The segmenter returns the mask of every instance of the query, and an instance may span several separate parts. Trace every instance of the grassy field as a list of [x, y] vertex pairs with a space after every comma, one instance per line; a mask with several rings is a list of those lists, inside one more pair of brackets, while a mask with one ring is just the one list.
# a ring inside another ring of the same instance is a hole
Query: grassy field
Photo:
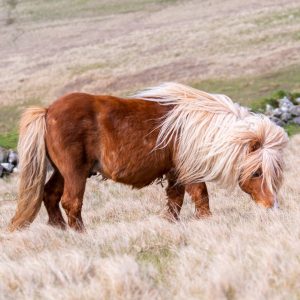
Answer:
[[[230, 193], [214, 184], [209, 185], [213, 217], [199, 221], [193, 220], [193, 205], [187, 196], [181, 221], [175, 224], [167, 223], [161, 216], [166, 200], [163, 188], [156, 185], [137, 191], [111, 182], [100, 182], [98, 177], [89, 180], [85, 197], [83, 217], [88, 231], [84, 235], [47, 227], [44, 208], [32, 227], [26, 231], [10, 234], [6, 232], [6, 226], [14, 212], [16, 196], [17, 174], [0, 181], [0, 299], [296, 299], [300, 299], [299, 186], [298, 175], [300, 136], [296, 135], [292, 139], [286, 154], [287, 160], [286, 180], [280, 195], [281, 210], [276, 212], [261, 210], [240, 190]], [[300, 93], [300, 3], [295, 0], [240, 1], [236, 0], [221, 1], [127, 0], [64, 0], [60, 1], [4, 0], [0, 4], [0, 145], [10, 147], [16, 146], [18, 119], [24, 108], [31, 105], [47, 105], [66, 92], [80, 91], [103, 94], [127, 95], [138, 89], [165, 81], [179, 81], [210, 92], [225, 93], [242, 104], [252, 105], [253, 101], [270, 96], [279, 89]]]

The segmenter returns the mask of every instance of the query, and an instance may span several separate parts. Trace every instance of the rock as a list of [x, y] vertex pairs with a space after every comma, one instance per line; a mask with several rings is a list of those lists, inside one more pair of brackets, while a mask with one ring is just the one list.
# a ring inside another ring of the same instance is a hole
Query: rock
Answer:
[[5, 172], [12, 173], [14, 168], [14, 165], [9, 163], [1, 163], [1, 165], [3, 168]]
[[272, 115], [274, 110], [273, 106], [269, 104], [266, 104], [266, 109], [265, 113], [268, 115]]
[[9, 163], [14, 165], [15, 166], [19, 165], [18, 164], [18, 155], [16, 151], [10, 150], [9, 149], [8, 157], [8, 161]]
[[296, 102], [300, 104], [300, 97], [299, 97], [295, 99], [295, 103]]
[[290, 111], [290, 113], [294, 116], [300, 116], [300, 105], [296, 105], [298, 106], [294, 106]]
[[282, 108], [286, 108], [289, 109], [293, 107], [294, 105], [289, 99], [289, 97], [288, 99], [285, 95], [285, 97], [279, 100], [279, 107], [283, 110]]
[[281, 109], [279, 108], [277, 108], [273, 110], [273, 116], [276, 117], [280, 117], [282, 113]]
[[8, 150], [7, 150], [4, 148], [0, 147], [0, 163], [7, 162], [8, 156]]
[[294, 106], [294, 104], [286, 97], [285, 97], [279, 100], [279, 108], [280, 108], [282, 112], [290, 112], [290, 111]]
[[295, 118], [293, 118], [292, 122], [296, 124], [300, 125], [300, 116], [299, 116]]
[[4, 167], [3, 169], [2, 165], [0, 165], [0, 178], [3, 177], [4, 173]]
[[286, 123], [292, 118], [292, 116], [290, 112], [283, 112], [280, 118], [281, 118], [282, 121]]
[[276, 117], [272, 116], [270, 118], [271, 122], [272, 121], [277, 125], [283, 127], [284, 126], [284, 122], [280, 119]]

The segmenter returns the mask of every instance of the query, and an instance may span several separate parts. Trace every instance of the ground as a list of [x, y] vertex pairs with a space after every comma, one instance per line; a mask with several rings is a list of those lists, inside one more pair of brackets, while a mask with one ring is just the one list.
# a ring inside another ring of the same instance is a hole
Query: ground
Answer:
[[[236, 299], [299, 299], [300, 253], [299, 181], [298, 176], [300, 135], [292, 137], [286, 156], [287, 164], [285, 183], [280, 193], [281, 210], [277, 212], [260, 209], [242, 191], [229, 192], [214, 184], [209, 185], [213, 217], [198, 221], [193, 219], [193, 206], [187, 196], [181, 221], [175, 224], [168, 223], [161, 216], [166, 200], [162, 186], [156, 185], [137, 191], [124, 186], [94, 178], [89, 180], [85, 197], [83, 217], [88, 231], [84, 234], [54, 229], [46, 225], [47, 218], [43, 207], [36, 221], [28, 230], [11, 234], [5, 231], [16, 205], [17, 175], [0, 181], [0, 299]], [[224, 92], [240, 103], [249, 105], [252, 100], [267, 96], [277, 89], [300, 91], [300, 1], [285, 0], [247, 1], [230, 0], [226, 1], [119, 0], [105, 1], [82, 0], [70, 1], [3, 0], [0, 5], [0, 142], [7, 142], [6, 137], [15, 138], [18, 117], [23, 108], [31, 104], [46, 105], [65, 93], [73, 91], [127, 95], [137, 89], [171, 80], [187, 83], [210, 92]]]

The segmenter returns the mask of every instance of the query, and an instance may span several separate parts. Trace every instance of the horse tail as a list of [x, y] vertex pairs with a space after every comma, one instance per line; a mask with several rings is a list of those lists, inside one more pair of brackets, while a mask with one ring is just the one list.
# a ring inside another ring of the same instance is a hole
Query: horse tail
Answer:
[[19, 192], [16, 212], [9, 226], [9, 230], [12, 231], [24, 227], [32, 222], [35, 218], [41, 206], [46, 178], [46, 147], [45, 143], [46, 123], [46, 115], [47, 109], [39, 107], [31, 107], [25, 111], [21, 118], [20, 127], [20, 133], [18, 145], [20, 174], [19, 179]]

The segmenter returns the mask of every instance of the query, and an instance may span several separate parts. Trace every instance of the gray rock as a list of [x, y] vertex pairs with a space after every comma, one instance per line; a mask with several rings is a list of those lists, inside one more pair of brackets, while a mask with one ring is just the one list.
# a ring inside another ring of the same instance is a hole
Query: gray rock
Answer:
[[282, 113], [281, 109], [280, 108], [276, 108], [275, 110], [274, 108], [273, 115], [275, 117], [280, 117]]
[[293, 107], [290, 111], [290, 113], [294, 116], [300, 116], [300, 105], [297, 105]]
[[9, 163], [14, 165], [15, 166], [19, 165], [18, 164], [18, 155], [16, 151], [10, 150], [9, 149], [8, 157], [8, 161]]
[[0, 147], [0, 163], [7, 162], [8, 156], [8, 150], [7, 150], [4, 148]]
[[2, 165], [0, 165], [0, 178], [3, 177], [4, 173], [4, 167], [3, 169]]
[[2, 168], [3, 166], [4, 171], [8, 173], [12, 173], [14, 168], [14, 165], [9, 163], [1, 163]]
[[294, 105], [290, 100], [289, 98], [285, 96], [285, 97], [279, 100], [279, 107], [284, 106], [288, 106], [292, 107]]
[[283, 112], [280, 118], [281, 118], [282, 121], [286, 123], [287, 122], [292, 118], [292, 116], [290, 112]]
[[270, 118], [271, 122], [272, 121], [277, 125], [283, 127], [284, 126], [284, 122], [280, 119], [276, 117], [272, 116]]
[[299, 97], [295, 99], [296, 102], [300, 104], [300, 97]]
[[293, 118], [292, 122], [297, 124], [300, 125], [300, 116]]
[[265, 113], [268, 115], [272, 115], [274, 110], [273, 106], [269, 104], [266, 104], [266, 108]]

